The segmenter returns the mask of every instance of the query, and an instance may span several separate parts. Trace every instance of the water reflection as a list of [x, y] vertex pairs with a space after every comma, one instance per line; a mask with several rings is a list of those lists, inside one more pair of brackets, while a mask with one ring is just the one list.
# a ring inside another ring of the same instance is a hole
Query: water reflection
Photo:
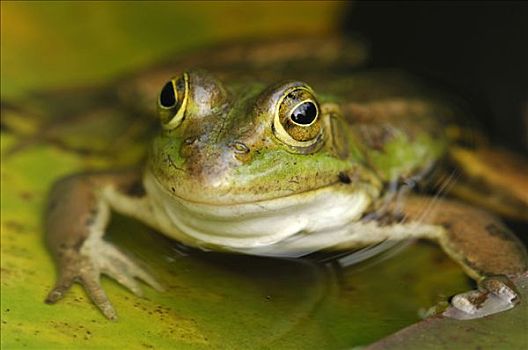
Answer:
[[[456, 293], [468, 289], [467, 281], [462, 271], [438, 249], [430, 244], [397, 245], [387, 251], [386, 242], [370, 249], [337, 254], [318, 253], [302, 259], [281, 259], [199, 251], [179, 244], [125, 218], [117, 216], [110, 227], [110, 238], [148, 263], [168, 287], [165, 294], [150, 294], [150, 298], [170, 309], [172, 313], [192, 319], [217, 345], [243, 348], [256, 347], [293, 347], [307, 348], [309, 344], [338, 349], [372, 342], [420, 319], [419, 311], [430, 307]], [[128, 240], [122, 232], [127, 232], [138, 239]], [[368, 257], [382, 248], [385, 254]], [[114, 300], [123, 296], [113, 295]]]

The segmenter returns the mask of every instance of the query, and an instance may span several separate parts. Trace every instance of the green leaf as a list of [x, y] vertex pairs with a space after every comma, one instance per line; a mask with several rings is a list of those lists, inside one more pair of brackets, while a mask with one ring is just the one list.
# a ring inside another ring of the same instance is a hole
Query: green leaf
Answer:
[[528, 345], [528, 273], [514, 280], [520, 295], [521, 304], [511, 310], [477, 319], [460, 321], [439, 316], [422, 321], [380, 341], [366, 348], [367, 350], [399, 349], [526, 349]]

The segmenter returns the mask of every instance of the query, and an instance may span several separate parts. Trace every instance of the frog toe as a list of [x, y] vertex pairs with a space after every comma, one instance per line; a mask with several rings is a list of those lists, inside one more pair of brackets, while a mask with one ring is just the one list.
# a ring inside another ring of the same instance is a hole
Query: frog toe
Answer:
[[145, 295], [144, 294], [141, 288], [137, 282], [134, 277], [127, 275], [122, 274], [122, 272], [115, 270], [111, 272], [109, 271], [105, 271], [105, 273], [113, 278], [119, 283], [124, 286], [134, 294], [139, 297], [143, 297]]
[[163, 290], [163, 288], [148, 272], [132, 259], [118, 249], [112, 244], [103, 240], [99, 237], [94, 237], [84, 242], [81, 249], [69, 249], [61, 255], [61, 269], [58, 281], [45, 299], [45, 303], [52, 304], [61, 299], [75, 282], [81, 283], [89, 297], [107, 318], [111, 320], [117, 319], [117, 314], [100, 284], [100, 274], [108, 275], [137, 295], [141, 297], [143, 293], [137, 279], [141, 279], [157, 290]]
[[140, 279], [158, 291], [163, 291], [164, 289], [158, 281], [138, 263], [116, 248], [110, 245], [104, 249], [104, 257], [101, 262], [102, 272], [115, 280], [127, 288], [136, 295], [142, 297], [143, 293], [135, 278]]
[[507, 302], [514, 304], [518, 304], [520, 300], [519, 295], [512, 281], [508, 277], [504, 276], [492, 276], [484, 279], [480, 282], [479, 287], [481, 290], [489, 292], [493, 294]]
[[451, 303], [453, 307], [468, 315], [475, 315], [482, 306], [483, 303], [487, 297], [486, 293], [477, 290], [473, 290], [453, 296]]
[[70, 252], [67, 261], [68, 263], [63, 265], [63, 269], [60, 273], [58, 281], [45, 299], [46, 304], [53, 304], [63, 298], [66, 293], [76, 281], [80, 283], [86, 291], [89, 297], [108, 319], [113, 320], [117, 319], [117, 315], [114, 309], [100, 284], [100, 275], [99, 268], [89, 256], [85, 256], [76, 252]]
[[117, 320], [117, 314], [106, 294], [100, 285], [99, 276], [98, 274], [88, 272], [80, 276], [80, 282], [84, 287], [88, 294], [90, 298], [94, 303], [109, 320]]
[[114, 254], [106, 264], [101, 272], [117, 281], [120, 284], [124, 286], [137, 296], [143, 297], [143, 292], [137, 281], [136, 281], [134, 272], [132, 271], [134, 267], [134, 263], [129, 260], [125, 260], [122, 256], [116, 257]]
[[516, 291], [512, 282], [506, 276], [494, 276], [483, 279], [479, 285], [479, 289], [456, 295], [451, 300], [452, 307], [448, 308], [442, 315], [456, 319], [472, 319], [484, 317], [490, 315], [511, 309], [519, 302], [519, 295]]
[[53, 288], [48, 294], [44, 302], [48, 304], [53, 304], [63, 298], [66, 293], [70, 288], [74, 282], [73, 276], [61, 276]]

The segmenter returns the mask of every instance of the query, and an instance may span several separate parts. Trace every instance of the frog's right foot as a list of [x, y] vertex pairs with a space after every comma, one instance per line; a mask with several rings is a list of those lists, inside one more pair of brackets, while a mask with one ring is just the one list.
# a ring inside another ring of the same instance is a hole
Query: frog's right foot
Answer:
[[471, 319], [484, 317], [489, 315], [508, 310], [512, 308], [519, 303], [519, 295], [511, 281], [507, 277], [501, 276], [495, 276], [486, 278], [480, 282], [479, 289], [456, 295], [452, 299], [452, 307], [446, 310], [443, 315], [451, 318], [460, 319]]
[[110, 243], [98, 238], [92, 238], [87, 240], [79, 250], [69, 249], [60, 256], [61, 267], [58, 281], [46, 299], [46, 303], [53, 304], [62, 298], [74, 282], [78, 282], [83, 285], [90, 298], [107, 318], [113, 320], [117, 319], [117, 314], [100, 284], [100, 275], [105, 274], [111, 277], [126, 287], [138, 296], [142, 296], [142, 291], [137, 282], [137, 277], [159, 291], [163, 290], [162, 286], [146, 271], [130, 258], [120, 251]]

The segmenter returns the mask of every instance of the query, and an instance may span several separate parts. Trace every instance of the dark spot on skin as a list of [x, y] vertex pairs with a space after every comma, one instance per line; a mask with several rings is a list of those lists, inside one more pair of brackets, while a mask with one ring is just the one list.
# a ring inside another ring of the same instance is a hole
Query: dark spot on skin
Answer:
[[405, 221], [405, 215], [400, 212], [394, 212], [385, 211], [381, 212], [371, 212], [367, 213], [362, 217], [362, 221], [367, 222], [376, 221], [379, 227], [381, 227], [401, 223]]
[[464, 257], [463, 260], [463, 264], [469, 267], [479, 275], [484, 276], [485, 274], [481, 269], [477, 268], [477, 266], [474, 262], [470, 261], [467, 257]]
[[393, 130], [386, 127], [375, 127], [377, 128], [372, 127], [365, 131], [364, 141], [368, 146], [368, 147], [378, 151], [383, 152], [386, 144], [394, 138]]
[[79, 252], [83, 244], [85, 239], [84, 238], [80, 238], [73, 246], [73, 249], [77, 252]]
[[349, 176], [344, 172], [340, 172], [338, 175], [339, 181], [345, 184], [350, 184], [351, 182], [351, 180]]
[[194, 137], [189, 137], [185, 139], [184, 142], [187, 145], [192, 145], [196, 140], [196, 138]]
[[399, 213], [393, 213], [393, 216], [396, 221], [397, 222], [399, 223], [404, 222], [406, 217], [405, 216], [403, 213], [397, 212]]
[[398, 213], [386, 212], [378, 217], [376, 220], [377, 221], [379, 226], [384, 227], [382, 226], [387, 226], [402, 222], [404, 218], [404, 214]]
[[126, 194], [133, 197], [144, 197], [146, 193], [143, 184], [141, 180], [137, 180], [132, 183], [126, 190]]
[[477, 294], [469, 298], [468, 299], [470, 303], [477, 307], [477, 309], [481, 308], [482, 307], [484, 303], [488, 298], [489, 293], [483, 292], [478, 294]]
[[85, 226], [89, 227], [93, 225], [95, 221], [95, 217], [93, 216], [89, 216], [85, 221]]
[[175, 188], [173, 187], [171, 187], [171, 191], [174, 192], [175, 192]]
[[445, 229], [450, 230], [452, 226], [453, 225], [449, 222], [443, 222], [439, 224], [445, 228]]
[[505, 229], [501, 228], [495, 224], [491, 223], [493, 224], [488, 224], [485, 228], [488, 233], [493, 236], [501, 238], [503, 240], [510, 241], [512, 240], [512, 236]]

